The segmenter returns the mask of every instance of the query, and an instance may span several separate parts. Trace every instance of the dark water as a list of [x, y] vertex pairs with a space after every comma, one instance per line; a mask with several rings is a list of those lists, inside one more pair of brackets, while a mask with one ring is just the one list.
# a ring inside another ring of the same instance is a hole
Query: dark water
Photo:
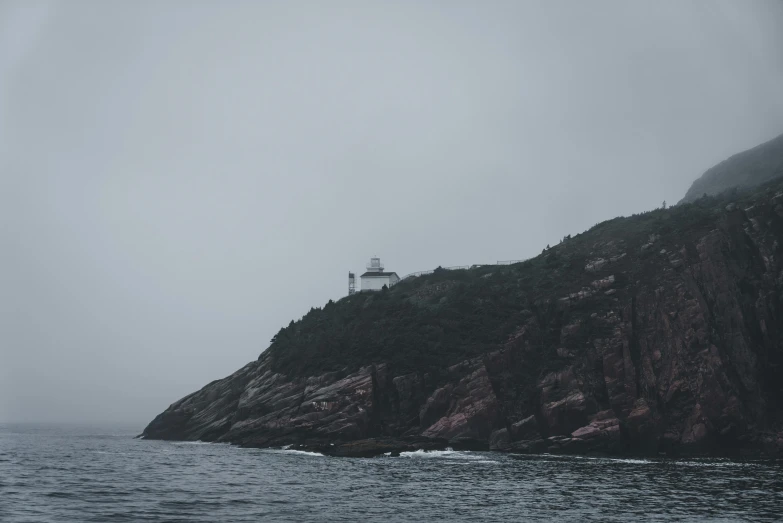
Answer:
[[489, 453], [450, 452], [414, 453], [397, 458], [339, 459], [289, 451], [243, 449], [225, 445], [143, 441], [131, 439], [135, 431], [114, 429], [0, 425], [0, 522], [67, 521], [197, 521], [202, 522], [287, 521], [576, 521], [783, 521], [783, 465], [771, 461], [595, 459], [551, 456], [519, 457]]

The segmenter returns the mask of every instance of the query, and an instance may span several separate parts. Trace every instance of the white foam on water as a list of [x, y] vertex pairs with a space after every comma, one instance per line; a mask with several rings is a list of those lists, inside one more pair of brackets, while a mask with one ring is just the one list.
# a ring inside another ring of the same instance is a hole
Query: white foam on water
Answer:
[[677, 461], [665, 462], [668, 464], [673, 464], [681, 466], [694, 467], [707, 467], [711, 468], [716, 467], [751, 467], [760, 465], [760, 463], [748, 462], [736, 462], [728, 460], [710, 459], [706, 459], [702, 461], [695, 461], [691, 460], [683, 461]]
[[622, 463], [637, 464], [651, 464], [655, 462], [643, 459], [635, 459], [629, 458], [625, 459], [621, 458], [607, 458], [609, 461]]
[[198, 440], [196, 441], [190, 441], [172, 442], [172, 444], [177, 445], [215, 445], [226, 444], [224, 443], [210, 442], [206, 442]]
[[317, 452], [313, 452], [300, 450], [290, 449], [290, 444], [279, 449], [263, 449], [263, 452], [279, 454], [283, 454], [290, 455], [294, 454], [315, 457], [325, 457], [325, 455]]
[[475, 454], [468, 451], [455, 451], [448, 447], [446, 450], [433, 450], [429, 451], [421, 449], [414, 451], [401, 452], [399, 457], [434, 459], [443, 459], [469, 461], [474, 462], [487, 461], [484, 456]]
[[666, 458], [652, 459], [634, 458], [591, 457], [587, 456], [559, 455], [544, 454], [544, 456], [556, 458], [567, 459], [590, 460], [606, 462], [623, 463], [638, 465], [644, 465], [648, 464], [659, 465], [663, 464], [672, 466], [699, 467], [713, 468], [718, 467], [732, 467], [739, 468], [756, 466], [760, 464], [752, 461], [745, 462], [739, 461], [735, 461], [725, 458], [682, 459]]
[[319, 457], [326, 457], [322, 453], [306, 451], [290, 449], [282, 452], [303, 455]]
[[638, 465], [649, 465], [647, 464], [659, 465], [663, 464], [671, 466], [698, 467], [714, 468], [715, 467], [750, 467], [758, 465], [760, 463], [731, 461], [733, 460], [722, 458], [686, 459], [665, 459], [622, 458], [602, 457], [581, 456], [575, 455], [557, 455], [545, 453], [540, 456], [555, 459], [543, 461], [546, 462], [555, 462], [563, 460], [578, 460], [619, 463], [624, 463]]
[[552, 462], [574, 460], [621, 463], [636, 464], [652, 464], [657, 462], [651, 460], [630, 458], [622, 458], [600, 457], [573, 455], [561, 455], [546, 453], [544, 453], [539, 455], [548, 458], [556, 458], [553, 460], [549, 460], [544, 462]]

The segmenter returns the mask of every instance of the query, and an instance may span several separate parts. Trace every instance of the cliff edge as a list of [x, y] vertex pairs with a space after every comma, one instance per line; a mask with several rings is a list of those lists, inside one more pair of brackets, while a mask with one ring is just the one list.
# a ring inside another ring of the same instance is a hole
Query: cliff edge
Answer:
[[506, 451], [623, 454], [742, 454], [781, 455], [783, 446], [783, 182], [776, 181], [749, 191], [703, 198], [691, 203], [604, 222], [522, 263], [449, 271], [408, 279], [385, 291], [352, 295], [310, 313], [280, 331], [257, 360], [171, 405], [144, 429], [143, 438], [214, 441], [259, 447], [293, 445], [336, 455], [365, 456], [416, 448], [452, 447]]

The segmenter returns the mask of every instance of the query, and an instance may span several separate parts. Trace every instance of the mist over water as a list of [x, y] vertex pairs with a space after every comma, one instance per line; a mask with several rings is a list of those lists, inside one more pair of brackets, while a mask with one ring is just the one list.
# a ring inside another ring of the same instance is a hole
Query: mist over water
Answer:
[[245, 449], [227, 445], [136, 440], [128, 427], [102, 427], [1, 425], [0, 434], [0, 521], [11, 523], [30, 521], [189, 521], [193, 522], [320, 521], [636, 521], [779, 521], [783, 504], [783, 465], [778, 461], [734, 461], [718, 459], [660, 460], [550, 456], [525, 456], [451, 451], [403, 453], [399, 458], [350, 459], [330, 458], [316, 454], [281, 450]]

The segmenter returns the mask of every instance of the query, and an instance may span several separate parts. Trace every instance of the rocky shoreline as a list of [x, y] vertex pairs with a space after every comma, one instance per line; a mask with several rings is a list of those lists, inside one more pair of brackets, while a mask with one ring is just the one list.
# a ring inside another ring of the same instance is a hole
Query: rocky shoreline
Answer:
[[[359, 368], [300, 375], [278, 369], [271, 349], [254, 362], [171, 405], [145, 428], [143, 438], [156, 439], [218, 441], [253, 447], [289, 446], [336, 456], [369, 456], [413, 450], [454, 448], [513, 452], [660, 456], [694, 455], [783, 456], [783, 189], [761, 191], [750, 201], [720, 206], [710, 227], [672, 230], [662, 216], [660, 234], [608, 235], [600, 231], [545, 256], [559, 261], [555, 269], [575, 283], [568, 290], [537, 298], [530, 310], [522, 310], [509, 337], [479, 355], [455, 363], [402, 373], [389, 361], [369, 361]], [[460, 286], [423, 279], [417, 286], [398, 286], [388, 292], [420, 305], [423, 299], [447, 303]], [[476, 285], [499, 280], [481, 302], [522, 295], [526, 266], [510, 267], [503, 280], [478, 278]], [[353, 300], [366, 300], [364, 308], [372, 307], [372, 296], [356, 296]], [[325, 310], [322, 321], [332, 321]]]
[[[242, 445], [249, 448], [268, 448], [316, 453], [331, 457], [350, 458], [397, 457], [406, 452], [455, 451], [490, 452], [531, 455], [576, 455], [619, 458], [706, 458], [749, 459], [780, 458], [783, 454], [783, 433], [765, 433], [752, 440], [748, 439], [743, 446], [720, 449], [675, 449], [651, 453], [631, 452], [623, 448], [622, 440], [601, 434], [600, 439], [577, 437], [554, 436], [544, 439], [511, 442], [506, 440], [504, 435], [500, 436], [501, 440], [494, 445], [474, 440], [449, 440], [438, 438], [409, 437], [405, 438], [369, 438], [346, 442], [331, 443], [317, 442], [269, 446]], [[139, 438], [145, 439], [142, 434]]]

